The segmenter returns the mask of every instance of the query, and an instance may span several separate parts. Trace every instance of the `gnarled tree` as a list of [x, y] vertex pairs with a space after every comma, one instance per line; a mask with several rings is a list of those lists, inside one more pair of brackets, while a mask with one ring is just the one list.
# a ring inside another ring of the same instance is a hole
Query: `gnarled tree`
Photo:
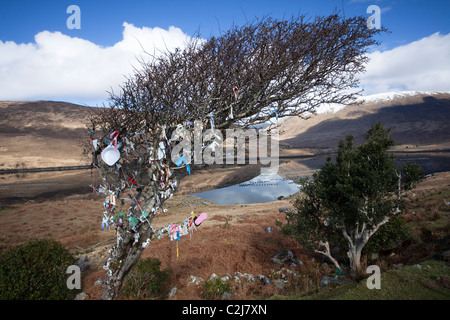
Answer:
[[360, 275], [366, 270], [361, 270], [361, 255], [364, 247], [375, 233], [393, 217], [401, 213], [402, 199], [405, 191], [413, 188], [415, 184], [422, 179], [423, 173], [418, 165], [407, 163], [397, 168], [395, 157], [387, 152], [393, 145], [393, 141], [389, 136], [390, 129], [384, 129], [380, 122], [367, 131], [365, 143], [355, 148], [352, 135], [348, 136], [345, 141], [341, 140], [335, 163], [329, 158], [323, 168], [314, 174], [314, 178], [304, 182], [303, 196], [294, 201], [295, 210], [287, 213], [287, 222], [282, 228], [283, 233], [296, 239], [307, 249], [325, 256], [341, 271], [341, 266], [333, 256], [330, 247], [342, 243], [348, 246], [347, 254], [352, 272]]
[[[360, 92], [352, 91], [358, 84], [356, 74], [363, 72], [367, 61], [366, 50], [377, 42], [373, 37], [381, 30], [367, 29], [365, 17], [343, 18], [336, 14], [312, 19], [297, 16], [285, 21], [267, 18], [250, 22], [241, 27], [236, 26], [218, 37], [212, 37], [206, 40], [194, 39], [183, 48], [157, 56], [149, 55], [149, 62], [143, 62], [142, 67], [126, 80], [117, 94], [111, 93], [109, 107], [92, 116], [89, 128], [92, 139], [100, 142], [94, 154], [94, 163], [103, 178], [101, 189], [107, 196], [104, 211], [106, 225], [112, 218], [116, 224], [117, 243], [112, 248], [104, 269], [108, 269], [102, 299], [115, 299], [125, 276], [137, 262], [145, 246], [154, 238], [170, 232], [170, 228], [152, 229], [152, 221], [163, 208], [164, 201], [174, 192], [190, 166], [195, 165], [189, 155], [185, 159], [179, 158], [171, 153], [182, 138], [192, 138], [194, 121], [200, 121], [203, 128], [211, 127], [221, 131], [233, 125], [244, 128], [264, 123], [271, 118], [289, 116], [310, 117], [319, 105], [326, 103], [346, 104], [352, 102]], [[107, 164], [98, 157], [110, 145], [120, 151], [120, 160]], [[119, 202], [130, 201], [128, 212], [121, 215]], [[188, 217], [182, 226], [192, 223]], [[130, 198], [119, 198], [128, 193]]]

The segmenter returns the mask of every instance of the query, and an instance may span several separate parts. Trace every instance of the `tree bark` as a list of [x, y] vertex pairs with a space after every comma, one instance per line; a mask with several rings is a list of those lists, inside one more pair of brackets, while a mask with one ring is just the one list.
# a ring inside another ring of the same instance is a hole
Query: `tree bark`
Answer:
[[323, 255], [329, 259], [335, 266], [339, 271], [343, 271], [342, 270], [337, 260], [332, 257], [328, 241], [324, 242], [321, 241], [319, 244], [320, 246], [324, 246], [325, 250], [323, 251], [315, 250], [316, 253], [319, 253]]

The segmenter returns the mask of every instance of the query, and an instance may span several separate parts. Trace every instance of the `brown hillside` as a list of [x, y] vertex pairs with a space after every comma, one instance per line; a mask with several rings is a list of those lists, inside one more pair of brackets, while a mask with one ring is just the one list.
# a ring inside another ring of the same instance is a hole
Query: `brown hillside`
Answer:
[[431, 146], [435, 148], [450, 148], [450, 94], [444, 93], [438, 93], [433, 95], [418, 94], [413, 96], [399, 97], [391, 101], [369, 102], [358, 105], [350, 105], [335, 113], [331, 112], [317, 115], [307, 120], [291, 117], [282, 120], [280, 130], [285, 132], [280, 137], [282, 144], [295, 148], [317, 149], [334, 149], [338, 144], [339, 140], [350, 134], [354, 136], [357, 144], [362, 142], [361, 135], [377, 122], [383, 123], [386, 128], [392, 128], [391, 135], [397, 145], [424, 146]]

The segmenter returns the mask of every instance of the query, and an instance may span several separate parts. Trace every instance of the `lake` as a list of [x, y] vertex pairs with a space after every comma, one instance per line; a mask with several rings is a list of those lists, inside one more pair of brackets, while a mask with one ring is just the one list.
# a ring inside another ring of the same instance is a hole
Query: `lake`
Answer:
[[[292, 181], [300, 177], [311, 176], [313, 171], [322, 168], [326, 161], [327, 156], [316, 156], [310, 158], [287, 160], [280, 160], [280, 166], [278, 173], [262, 174], [248, 181], [236, 185], [204, 192], [192, 194], [194, 196], [211, 201], [219, 205], [224, 205], [245, 204], [271, 202], [276, 200], [281, 196], [285, 197], [293, 194], [299, 191], [299, 186]], [[438, 172], [450, 171], [450, 152], [434, 152], [432, 153], [405, 153], [395, 154], [398, 166], [407, 161], [419, 164], [426, 175]], [[334, 160], [334, 156], [330, 157]]]

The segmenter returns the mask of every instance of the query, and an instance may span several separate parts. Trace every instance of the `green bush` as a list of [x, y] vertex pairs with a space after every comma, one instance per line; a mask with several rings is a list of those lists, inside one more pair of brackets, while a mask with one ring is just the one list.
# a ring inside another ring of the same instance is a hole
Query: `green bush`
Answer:
[[73, 292], [67, 288], [67, 279], [69, 275], [66, 274], [67, 267], [76, 263], [76, 259], [60, 243], [53, 240], [39, 239], [41, 240], [32, 240], [23, 245], [11, 248], [0, 253], [0, 300], [60, 300], [72, 298]]
[[404, 220], [402, 216], [398, 215], [393, 217], [385, 224], [380, 227], [374, 235], [370, 238], [368, 242], [363, 249], [363, 253], [378, 253], [384, 250], [388, 250], [393, 249], [400, 247], [404, 243], [413, 239], [405, 224]]
[[127, 277], [125, 284], [121, 291], [122, 296], [131, 297], [135, 299], [142, 299], [161, 298], [166, 297], [168, 292], [165, 283], [172, 272], [171, 269], [160, 270], [161, 261], [155, 258], [148, 258], [139, 261]]
[[204, 282], [203, 287], [204, 291], [204, 295], [206, 299], [216, 299], [220, 297], [226, 292], [231, 293], [231, 288], [229, 283], [225, 281], [224, 281], [220, 278], [216, 278], [214, 279], [208, 280]]

